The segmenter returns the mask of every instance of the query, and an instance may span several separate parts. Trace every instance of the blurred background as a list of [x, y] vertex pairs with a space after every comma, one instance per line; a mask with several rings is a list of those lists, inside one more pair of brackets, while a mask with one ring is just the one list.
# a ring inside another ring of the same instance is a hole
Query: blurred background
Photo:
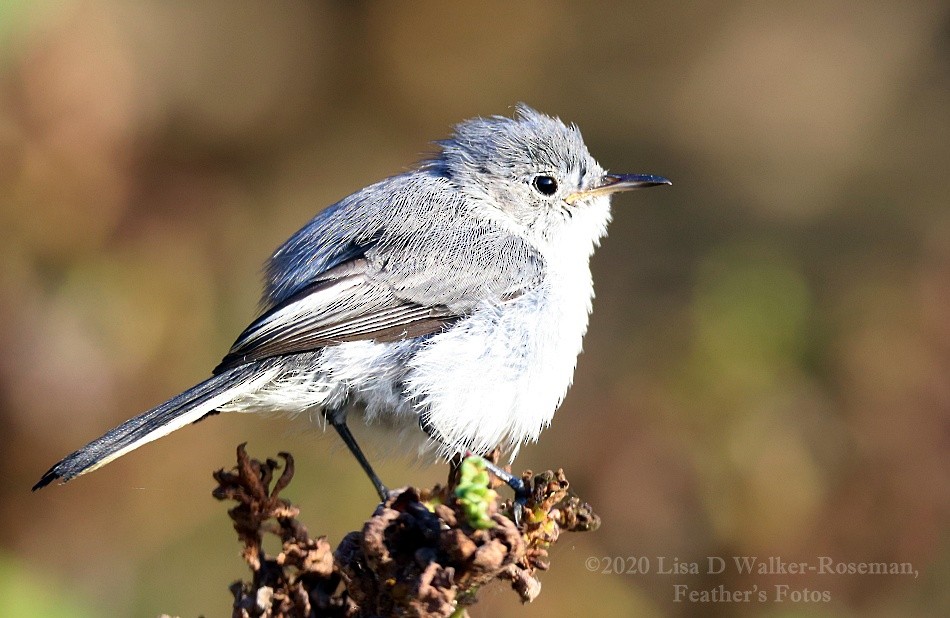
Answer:
[[[514, 469], [565, 467], [574, 488], [604, 519], [600, 532], [563, 537], [537, 603], [524, 609], [503, 585], [484, 590], [474, 615], [950, 616], [950, 6], [945, 2], [471, 2], [43, 2], [3, 0], [0, 4], [0, 542], [0, 616], [228, 616], [230, 583], [246, 574], [224, 505], [210, 498], [212, 469], [233, 466], [235, 445], [246, 440], [255, 457], [294, 452], [298, 473], [288, 493], [311, 531], [338, 541], [372, 512], [376, 494], [338, 440], [296, 421], [227, 415], [185, 429], [78, 480], [31, 495], [29, 488], [52, 463], [114, 425], [205, 378], [256, 311], [261, 265], [280, 242], [322, 208], [366, 184], [407, 169], [463, 118], [510, 113], [518, 100], [580, 125], [592, 154], [611, 171], [658, 173], [674, 180], [672, 188], [616, 197], [611, 234], [592, 262], [598, 297], [574, 387], [540, 444], [523, 448]], [[730, 566], [722, 575], [658, 576], [658, 559], [705, 562], [707, 556], [781, 557], [784, 561], [911, 562], [919, 577], [855, 575], [743, 576]], [[764, 590], [778, 584], [829, 592], [829, 603], [674, 603], [673, 585]], [[391, 485], [432, 485], [447, 471], [396, 455], [377, 464]], [[649, 576], [588, 572], [590, 557], [649, 557]], [[357, 436], [387, 448], [374, 429], [357, 425]]]

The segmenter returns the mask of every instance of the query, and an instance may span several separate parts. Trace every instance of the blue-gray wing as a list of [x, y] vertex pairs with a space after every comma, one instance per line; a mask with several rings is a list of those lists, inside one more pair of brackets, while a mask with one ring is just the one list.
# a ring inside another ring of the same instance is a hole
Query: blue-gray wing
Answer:
[[306, 352], [348, 341], [364, 340], [393, 341], [437, 332], [483, 303], [503, 303], [541, 284], [544, 263], [534, 246], [492, 218], [474, 212], [480, 206], [455, 191], [448, 180], [421, 171], [383, 181], [345, 199], [319, 215], [277, 250], [269, 265], [265, 302], [270, 308], [243, 332], [216, 371], [274, 356]]

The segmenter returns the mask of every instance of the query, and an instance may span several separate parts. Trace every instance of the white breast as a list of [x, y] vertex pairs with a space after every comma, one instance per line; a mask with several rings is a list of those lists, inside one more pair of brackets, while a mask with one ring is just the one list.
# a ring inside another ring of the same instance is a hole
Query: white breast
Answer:
[[429, 415], [428, 421], [445, 443], [442, 454], [449, 455], [468, 449], [484, 453], [504, 442], [513, 450], [512, 459], [522, 443], [537, 440], [542, 430], [548, 426], [572, 381], [577, 359], [587, 327], [593, 293], [589, 262], [594, 245], [609, 216], [605, 199], [602, 208], [590, 214], [589, 221], [576, 221], [572, 223], [592, 226], [592, 234], [573, 234], [574, 244], [558, 238], [558, 244], [545, 247], [546, 268], [544, 284], [538, 289], [506, 303], [483, 307], [448, 331], [432, 337], [412, 358], [406, 385], [418, 408]]

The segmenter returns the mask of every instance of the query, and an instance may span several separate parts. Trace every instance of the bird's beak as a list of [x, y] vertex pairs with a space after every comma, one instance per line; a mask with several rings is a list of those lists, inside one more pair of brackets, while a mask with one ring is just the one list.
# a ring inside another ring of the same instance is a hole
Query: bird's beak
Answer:
[[663, 185], [672, 185], [671, 181], [663, 177], [649, 174], [604, 174], [596, 184], [584, 190], [568, 195], [564, 200], [569, 204], [586, 198], [618, 192]]

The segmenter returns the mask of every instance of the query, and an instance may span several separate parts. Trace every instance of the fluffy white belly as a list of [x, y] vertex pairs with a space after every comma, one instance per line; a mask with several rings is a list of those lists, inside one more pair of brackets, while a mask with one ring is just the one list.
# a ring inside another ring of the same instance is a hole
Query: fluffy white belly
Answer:
[[477, 312], [451, 329], [431, 338], [412, 357], [406, 385], [408, 393], [442, 442], [440, 449], [446, 456], [468, 449], [478, 452], [486, 452], [503, 443], [512, 450], [512, 459], [522, 443], [537, 440], [541, 432], [550, 422], [571, 383], [587, 322], [590, 297], [574, 298], [568, 307], [551, 297], [549, 291], [541, 290], [505, 304]]
[[403, 392], [403, 383], [413, 351], [421, 345], [415, 339], [390, 343], [378, 343], [371, 341], [361, 341], [342, 343], [316, 352], [286, 357], [280, 360], [280, 370], [274, 379], [254, 392], [245, 394], [220, 410], [225, 411], [298, 414], [302, 413], [345, 412], [359, 404], [369, 419], [382, 415], [415, 416], [415, 411]]

